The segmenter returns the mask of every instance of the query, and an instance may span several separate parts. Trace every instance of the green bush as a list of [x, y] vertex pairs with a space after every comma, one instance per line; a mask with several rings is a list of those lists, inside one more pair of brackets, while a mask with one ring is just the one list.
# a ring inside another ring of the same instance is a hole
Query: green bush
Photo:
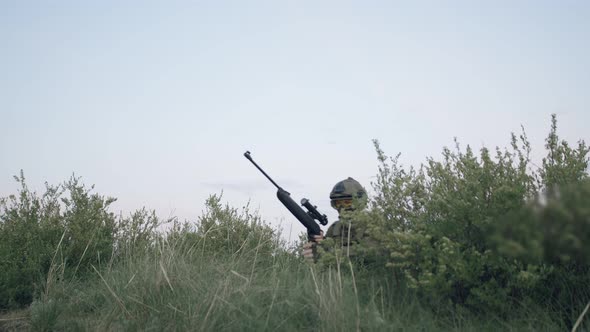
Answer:
[[106, 209], [115, 200], [91, 193], [74, 177], [62, 185], [56, 186], [46, 185], [46, 192], [40, 197], [26, 186], [24, 175], [21, 171], [20, 177], [14, 177], [21, 187], [17, 196], [12, 195], [0, 201], [0, 268], [3, 272], [0, 277], [0, 308], [10, 308], [21, 307], [30, 303], [35, 295], [46, 286], [48, 275], [54, 278], [70, 277], [78, 271], [87, 272], [91, 265], [99, 265], [111, 259], [116, 226], [115, 216]]
[[372, 200], [371, 209], [358, 219], [388, 258], [387, 265], [395, 278], [414, 289], [430, 303], [449, 308], [463, 307], [477, 313], [507, 316], [516, 308], [532, 304], [548, 307], [571, 322], [590, 298], [590, 294], [584, 284], [589, 278], [590, 232], [590, 216], [588, 206], [590, 190], [587, 172], [589, 150], [582, 140], [574, 150], [557, 136], [556, 116], [553, 116], [551, 130], [546, 140], [548, 153], [541, 169], [533, 169], [530, 159], [530, 145], [524, 132], [518, 138], [512, 134], [511, 149], [496, 149], [494, 158], [487, 148], [482, 148], [477, 156], [469, 146], [463, 151], [457, 142], [455, 150], [444, 148], [442, 162], [431, 158], [417, 170], [413, 168], [406, 169], [399, 164], [398, 157], [388, 159], [375, 141], [379, 164], [379, 173], [373, 186], [377, 194]]
[[[333, 250], [323, 255], [318, 267], [309, 266], [281, 239], [280, 234], [247, 206], [237, 209], [221, 203], [221, 194], [208, 197], [205, 210], [195, 223], [159, 219], [152, 210], [141, 209], [124, 218], [108, 211], [114, 199], [94, 194], [74, 177], [60, 186], [48, 186], [41, 197], [27, 188], [23, 174], [16, 178], [21, 185], [18, 195], [0, 198], [0, 310], [31, 305], [29, 325], [36, 330], [100, 329], [303, 330], [496, 330], [500, 324], [514, 330], [560, 330], [571, 327], [590, 299], [587, 283], [590, 278], [590, 180], [587, 173], [589, 150], [582, 140], [574, 149], [558, 137], [554, 116], [541, 168], [530, 163], [530, 145], [525, 134], [511, 136], [510, 149], [462, 149], [456, 141], [454, 149], [444, 148], [441, 161], [430, 158], [417, 169], [402, 167], [398, 157], [388, 158], [375, 140], [379, 169], [374, 185], [375, 193], [368, 210], [351, 213], [356, 226], [366, 230], [365, 244], [355, 245], [352, 264], [343, 250]], [[165, 230], [159, 227], [166, 223], [172, 224]]]
[[177, 221], [174, 217], [167, 220], [160, 220], [157, 216], [154, 210], [150, 211], [144, 207], [132, 213], [127, 217], [119, 216], [117, 224], [117, 232], [115, 238], [115, 259], [119, 260], [124, 259], [129, 259], [136, 255], [140, 256], [144, 253], [154, 252], [156, 242], [160, 235], [158, 231], [159, 227]]
[[[95, 270], [121, 261], [125, 262], [135, 256], [140, 257], [144, 254], [157, 253], [159, 241], [171, 241], [177, 245], [186, 245], [202, 251], [253, 257], [263, 260], [278, 253], [278, 248], [284, 245], [277, 231], [264, 223], [258, 214], [251, 212], [247, 206], [240, 211], [220, 204], [221, 196], [212, 195], [206, 202], [206, 210], [195, 225], [186, 222], [182, 224], [173, 219], [162, 221], [154, 213], [143, 208], [126, 217], [118, 216], [109, 211], [109, 207], [116, 199], [92, 193], [93, 187], [87, 188], [75, 177], [57, 187], [46, 184], [46, 193], [39, 195], [28, 188], [22, 171], [20, 176], [15, 178], [21, 187], [18, 194], [0, 199], [0, 268], [3, 272], [0, 276], [0, 309], [24, 307], [49, 288], [59, 279], [83, 278], [88, 274], [94, 274]], [[157, 228], [170, 222], [175, 224], [166, 237]]]
[[26, 187], [22, 173], [20, 177], [14, 177], [22, 185], [17, 197], [13, 195], [0, 200], [0, 253], [0, 309], [24, 306], [32, 301], [34, 291], [39, 288], [40, 283], [51, 265], [52, 254], [61, 236], [59, 221], [56, 217], [59, 213], [59, 204], [57, 200], [59, 193], [58, 188], [48, 187], [47, 192], [43, 197], [39, 198]]
[[205, 210], [196, 223], [192, 224], [187, 222], [183, 223], [176, 222], [168, 232], [167, 241], [190, 246], [191, 250], [209, 254], [222, 254], [237, 257], [264, 259], [285, 252], [285, 241], [281, 239], [279, 231], [266, 224], [257, 212], [252, 212], [247, 204], [241, 210], [221, 203], [222, 195], [212, 195], [205, 201]]

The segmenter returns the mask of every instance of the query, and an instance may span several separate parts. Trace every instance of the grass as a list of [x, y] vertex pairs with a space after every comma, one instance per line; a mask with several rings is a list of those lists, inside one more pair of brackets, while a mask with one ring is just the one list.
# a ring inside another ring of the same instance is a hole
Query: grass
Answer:
[[29, 325], [30, 317], [29, 310], [13, 310], [15, 311], [0, 312], [0, 331], [20, 331], [29, 329]]
[[474, 316], [465, 312], [426, 305], [416, 296], [395, 286], [387, 275], [356, 269], [350, 264], [344, 264], [338, 269], [320, 269], [305, 262], [295, 255], [285, 252], [263, 257], [256, 248], [224, 255], [189, 249], [194, 247], [161, 241], [156, 249], [137, 256], [131, 256], [109, 267], [96, 268], [91, 277], [84, 280], [50, 280], [41, 299], [35, 301], [28, 311], [22, 313], [27, 319], [15, 320], [14, 325], [5, 325], [5, 329], [44, 331], [57, 330], [101, 330], [146, 331], [150, 330], [247, 331], [434, 331], [495, 331], [499, 328], [510, 331], [564, 330], [563, 326], [550, 320], [540, 312], [530, 311], [518, 319], [506, 320], [496, 317]]
[[[539, 171], [530, 171], [530, 145], [523, 130], [519, 140], [512, 134], [511, 149], [498, 150], [495, 160], [485, 147], [478, 157], [469, 146], [465, 152], [443, 148], [444, 161], [429, 160], [424, 171], [407, 170], [394, 158], [387, 158], [374, 141], [380, 163], [371, 212], [357, 221], [358, 228], [367, 226], [376, 248], [386, 249], [377, 253], [367, 250], [367, 261], [383, 257], [383, 261], [367, 270], [343, 260], [329, 268], [323, 259], [319, 265], [308, 265], [281, 240], [279, 234], [246, 206], [241, 211], [221, 203], [221, 196], [213, 195], [206, 202], [206, 209], [195, 223], [174, 223], [166, 235], [155, 231], [163, 221], [143, 208], [126, 219], [107, 211], [114, 198], [93, 194], [74, 177], [62, 185], [49, 186], [41, 198], [27, 188], [23, 173], [15, 179], [23, 186], [18, 195], [0, 199], [0, 308], [20, 308], [32, 304], [25, 310], [0, 313], [0, 331], [94, 331], [185, 330], [208, 331], [485, 331], [588, 331], [590, 324], [587, 286], [589, 258], [585, 240], [588, 236], [588, 148], [582, 140], [575, 149], [557, 137], [555, 116], [547, 142], [548, 153]], [[552, 187], [544, 203], [527, 206], [527, 200]], [[517, 253], [514, 244], [523, 248]], [[13, 250], [25, 246], [27, 251]]]

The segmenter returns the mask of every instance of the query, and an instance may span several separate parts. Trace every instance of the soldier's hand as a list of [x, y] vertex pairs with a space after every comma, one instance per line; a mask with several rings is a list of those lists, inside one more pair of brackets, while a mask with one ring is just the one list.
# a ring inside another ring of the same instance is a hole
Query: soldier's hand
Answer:
[[315, 245], [315, 243], [313, 242], [308, 242], [303, 245], [303, 255], [306, 260], [310, 262], [313, 262], [313, 248]]
[[323, 230], [320, 235], [314, 235], [310, 242], [317, 243], [319, 243], [324, 239]]
[[306, 260], [313, 263], [315, 257], [314, 252], [318, 243], [320, 243], [324, 238], [323, 233], [322, 231], [321, 235], [314, 235], [312, 239], [308, 242], [303, 245], [303, 255]]

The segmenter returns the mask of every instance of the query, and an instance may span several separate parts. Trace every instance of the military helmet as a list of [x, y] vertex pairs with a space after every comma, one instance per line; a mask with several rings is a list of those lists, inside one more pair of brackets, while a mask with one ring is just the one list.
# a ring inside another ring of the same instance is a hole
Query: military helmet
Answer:
[[332, 207], [336, 208], [335, 201], [342, 200], [354, 200], [361, 203], [364, 206], [367, 200], [367, 193], [366, 191], [359, 182], [350, 177], [337, 183], [333, 188], [330, 194], [331, 203]]

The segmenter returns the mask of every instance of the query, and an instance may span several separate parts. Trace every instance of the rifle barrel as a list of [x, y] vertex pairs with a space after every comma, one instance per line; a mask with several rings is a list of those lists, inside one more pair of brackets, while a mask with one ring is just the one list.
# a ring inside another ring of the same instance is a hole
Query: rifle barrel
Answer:
[[264, 175], [280, 190], [283, 190], [265, 171], [253, 160], [249, 151], [246, 151], [244, 154], [245, 157], [259, 169], [262, 173]]

